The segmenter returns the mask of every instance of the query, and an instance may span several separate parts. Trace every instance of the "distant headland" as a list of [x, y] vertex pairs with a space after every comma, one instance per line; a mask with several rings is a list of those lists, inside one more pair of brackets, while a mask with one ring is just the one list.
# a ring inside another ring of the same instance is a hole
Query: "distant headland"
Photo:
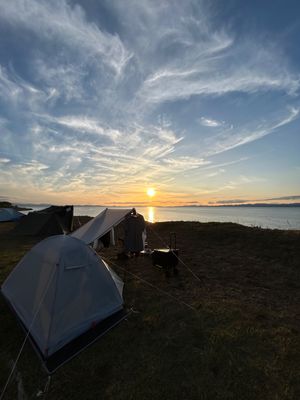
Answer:
[[300, 203], [244, 203], [242, 204], [219, 204], [199, 205], [184, 205], [180, 207], [213, 207], [211, 208], [220, 207], [300, 207]]
[[30, 208], [22, 206], [14, 205], [11, 203], [7, 201], [0, 201], [0, 208], [12, 208], [18, 211], [27, 211], [33, 209], [31, 208]]

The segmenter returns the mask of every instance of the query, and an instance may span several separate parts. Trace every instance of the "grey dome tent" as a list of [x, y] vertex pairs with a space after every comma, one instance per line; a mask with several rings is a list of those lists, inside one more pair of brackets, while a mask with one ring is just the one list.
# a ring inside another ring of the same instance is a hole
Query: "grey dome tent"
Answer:
[[122, 296], [123, 282], [98, 255], [95, 251], [78, 239], [64, 235], [56, 235], [41, 241], [28, 252], [9, 275], [3, 284], [1, 290], [3, 295], [23, 326], [42, 360], [47, 371], [51, 373], [123, 319], [125, 315]]
[[18, 211], [13, 208], [0, 208], [0, 222], [5, 222], [16, 221], [22, 218], [23, 217], [26, 215]]

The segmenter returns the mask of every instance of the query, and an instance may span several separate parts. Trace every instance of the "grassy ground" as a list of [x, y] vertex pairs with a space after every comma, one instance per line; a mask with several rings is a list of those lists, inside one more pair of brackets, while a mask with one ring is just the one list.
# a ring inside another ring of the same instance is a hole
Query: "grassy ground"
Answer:
[[[168, 242], [169, 231], [176, 231], [181, 260], [187, 265], [179, 264], [179, 276], [166, 277], [163, 272], [152, 266], [150, 258], [140, 257], [122, 261], [117, 259], [117, 249], [104, 249], [100, 254], [107, 260], [111, 260], [111, 264], [125, 282], [124, 298], [127, 306], [135, 311], [116, 328], [55, 373], [46, 399], [181, 399], [281, 399], [300, 399], [300, 232], [274, 231], [243, 227], [235, 224], [172, 222], [152, 224], [148, 231], [148, 241], [151, 248], [164, 247], [161, 240]], [[45, 385], [47, 377], [30, 345], [26, 344], [17, 366], [17, 370], [6, 392], [5, 399], [32, 399]], [[24, 335], [1, 297], [0, 300], [0, 389], [4, 385], [13, 362], [23, 341]], [[0, 238], [0, 284], [20, 259], [39, 239], [15, 238], [10, 232], [12, 225], [2, 223]], [[155, 286], [158, 290], [137, 279], [136, 275]]]

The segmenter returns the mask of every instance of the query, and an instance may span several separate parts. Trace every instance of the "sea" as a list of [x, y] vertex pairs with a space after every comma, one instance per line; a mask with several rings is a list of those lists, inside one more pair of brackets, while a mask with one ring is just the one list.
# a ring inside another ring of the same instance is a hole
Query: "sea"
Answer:
[[[145, 219], [150, 222], [179, 221], [221, 222], [232, 222], [247, 226], [273, 229], [294, 230], [300, 230], [300, 207], [284, 207], [286, 206], [274, 207], [263, 206], [261, 207], [249, 207], [245, 206], [241, 207], [152, 207], [136, 207], [137, 212], [143, 215]], [[98, 206], [74, 206], [74, 216], [89, 216], [93, 217], [99, 214], [106, 207]], [[34, 210], [39, 210], [47, 206], [26, 205]]]

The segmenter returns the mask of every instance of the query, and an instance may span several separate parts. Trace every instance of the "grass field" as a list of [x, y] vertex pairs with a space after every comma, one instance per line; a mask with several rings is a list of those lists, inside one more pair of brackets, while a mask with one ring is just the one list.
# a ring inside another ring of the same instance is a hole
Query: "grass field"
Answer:
[[[178, 264], [179, 275], [166, 277], [164, 273], [152, 266], [150, 257], [131, 258], [125, 261], [117, 259], [118, 248], [104, 249], [101, 253], [125, 282], [124, 297], [126, 306], [134, 310], [127, 319], [109, 333], [56, 372], [52, 377], [47, 399], [135, 399], [242, 399], [269, 400], [300, 399], [300, 232], [262, 230], [233, 224], [186, 222], [170, 222], [148, 225], [148, 241], [151, 248], [164, 247], [163, 242], [169, 243], [169, 232], [176, 232], [181, 261], [186, 265]], [[3, 399], [34, 399], [46, 384], [47, 376], [29, 343], [27, 343], [18, 362], [15, 373]], [[23, 334], [1, 296], [0, 301], [0, 392], [4, 385], [24, 338]], [[13, 224], [0, 224], [0, 282], [1, 284], [20, 259], [39, 239], [14, 237], [10, 232]]]

